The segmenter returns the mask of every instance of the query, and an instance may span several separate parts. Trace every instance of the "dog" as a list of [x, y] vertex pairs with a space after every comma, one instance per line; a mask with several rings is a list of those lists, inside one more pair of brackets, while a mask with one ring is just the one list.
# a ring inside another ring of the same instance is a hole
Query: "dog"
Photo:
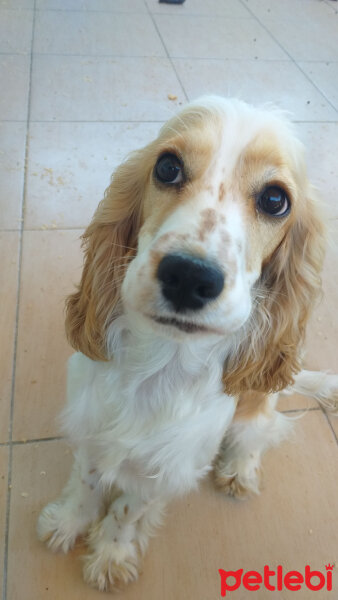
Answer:
[[87, 535], [89, 551], [84, 564], [84, 581], [100, 590], [113, 590], [137, 578], [143, 553], [170, 500], [196, 487], [200, 479], [213, 468], [216, 484], [226, 493], [237, 497], [258, 492], [261, 457], [265, 450], [287, 437], [291, 419], [275, 409], [279, 392], [309, 394], [331, 410], [338, 407], [338, 376], [302, 370], [302, 349], [307, 321], [321, 289], [321, 271], [325, 248], [325, 233], [320, 202], [307, 177], [303, 148], [285, 114], [273, 108], [255, 108], [238, 100], [209, 96], [191, 103], [162, 127], [156, 140], [132, 154], [119, 166], [83, 237], [85, 259], [80, 286], [66, 301], [66, 330], [69, 342], [77, 352], [68, 361], [67, 405], [62, 414], [62, 430], [74, 448], [75, 459], [70, 477], [59, 499], [43, 508], [38, 521], [38, 537], [53, 550], [69, 551], [78, 536]]

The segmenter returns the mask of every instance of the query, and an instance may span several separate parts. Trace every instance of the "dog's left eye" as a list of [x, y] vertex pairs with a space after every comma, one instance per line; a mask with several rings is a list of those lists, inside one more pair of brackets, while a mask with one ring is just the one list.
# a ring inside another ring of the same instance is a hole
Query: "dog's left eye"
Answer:
[[285, 191], [281, 188], [277, 186], [272, 186], [265, 188], [261, 193], [257, 199], [257, 206], [260, 211], [272, 217], [277, 217], [286, 216], [290, 211], [291, 203]]
[[174, 154], [166, 153], [159, 158], [155, 166], [154, 173], [156, 177], [161, 183], [170, 184], [175, 184], [183, 182], [183, 171], [181, 162], [178, 157]]

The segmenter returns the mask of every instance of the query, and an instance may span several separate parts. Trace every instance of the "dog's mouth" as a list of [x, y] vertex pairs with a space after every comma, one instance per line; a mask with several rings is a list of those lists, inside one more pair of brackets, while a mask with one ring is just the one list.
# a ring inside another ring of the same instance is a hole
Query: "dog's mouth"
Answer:
[[191, 334], [198, 333], [207, 333], [220, 334], [220, 332], [214, 329], [212, 329], [201, 324], [197, 324], [192, 322], [182, 321], [177, 319], [173, 317], [169, 317], [157, 316], [153, 315], [149, 318], [162, 325], [175, 327], [176, 328], [183, 332]]
[[192, 333], [204, 331], [208, 331], [206, 327], [199, 325], [190, 322], [180, 321], [174, 318], [160, 317], [155, 317], [154, 315], [153, 319], [158, 323], [165, 325], [170, 325], [175, 327], [187, 333]]

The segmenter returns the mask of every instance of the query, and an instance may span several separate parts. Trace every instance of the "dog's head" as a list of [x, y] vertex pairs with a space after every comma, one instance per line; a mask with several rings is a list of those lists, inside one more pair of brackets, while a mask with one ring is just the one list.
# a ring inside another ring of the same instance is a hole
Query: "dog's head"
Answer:
[[92, 359], [107, 359], [107, 330], [121, 312], [144, 321], [160, 335], [183, 341], [189, 336], [233, 339], [224, 370], [224, 382], [227, 390], [234, 393], [244, 389], [276, 390], [286, 386], [299, 368], [298, 353], [311, 306], [320, 287], [319, 274], [323, 257], [323, 226], [318, 215], [317, 202], [307, 178], [302, 145], [295, 137], [290, 123], [276, 110], [256, 109], [239, 101], [211, 97], [192, 103], [163, 126], [157, 139], [144, 148], [132, 154], [117, 170], [84, 236], [86, 258], [79, 291], [68, 298], [66, 327], [70, 343]]

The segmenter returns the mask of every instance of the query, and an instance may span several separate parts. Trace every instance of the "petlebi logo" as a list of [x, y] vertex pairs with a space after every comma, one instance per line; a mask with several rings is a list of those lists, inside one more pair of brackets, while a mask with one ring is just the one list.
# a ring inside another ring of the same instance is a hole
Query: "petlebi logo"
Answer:
[[231, 592], [243, 588], [249, 591], [256, 591], [264, 588], [270, 591], [281, 591], [285, 590], [296, 591], [307, 588], [307, 589], [315, 592], [324, 589], [328, 591], [332, 591], [332, 575], [333, 565], [329, 563], [325, 566], [326, 572], [311, 569], [310, 565], [305, 566], [304, 573], [295, 570], [289, 571], [285, 571], [281, 565], [278, 565], [276, 570], [270, 569], [269, 565], [264, 565], [263, 574], [256, 571], [250, 571], [244, 572], [243, 568], [235, 571], [227, 571], [219, 568], [219, 572], [221, 579], [221, 597], [231, 596]]

